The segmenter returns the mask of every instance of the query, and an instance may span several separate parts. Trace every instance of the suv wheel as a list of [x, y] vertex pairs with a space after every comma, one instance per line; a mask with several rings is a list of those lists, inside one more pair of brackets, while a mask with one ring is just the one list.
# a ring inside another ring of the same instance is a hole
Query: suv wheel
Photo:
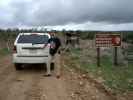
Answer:
[[19, 64], [15, 63], [14, 65], [16, 70], [22, 70], [22, 64]]

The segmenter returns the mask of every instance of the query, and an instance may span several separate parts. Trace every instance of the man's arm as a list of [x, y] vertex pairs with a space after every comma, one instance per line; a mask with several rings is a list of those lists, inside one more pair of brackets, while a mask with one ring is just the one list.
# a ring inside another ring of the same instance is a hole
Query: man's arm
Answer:
[[47, 45], [48, 47], [49, 42], [50, 44], [51, 39], [50, 38], [46, 44], [44, 44], [44, 49]]

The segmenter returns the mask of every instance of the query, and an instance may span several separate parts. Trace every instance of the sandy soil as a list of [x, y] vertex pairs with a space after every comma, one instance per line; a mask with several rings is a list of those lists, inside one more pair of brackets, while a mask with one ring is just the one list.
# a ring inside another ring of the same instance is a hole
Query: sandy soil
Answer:
[[43, 68], [42, 68], [38, 65], [33, 65], [27, 66], [21, 71], [16, 71], [12, 63], [11, 57], [9, 54], [9, 56], [5, 56], [5, 57], [0, 59], [0, 100], [116, 100], [112, 96], [108, 94], [98, 87], [93, 82], [93, 81], [86, 79], [83, 77], [81, 77], [80, 73], [76, 72], [65, 65], [62, 66], [62, 75], [60, 79], [58, 79], [56, 78], [54, 72], [53, 75], [50, 77], [44, 77], [45, 72]]

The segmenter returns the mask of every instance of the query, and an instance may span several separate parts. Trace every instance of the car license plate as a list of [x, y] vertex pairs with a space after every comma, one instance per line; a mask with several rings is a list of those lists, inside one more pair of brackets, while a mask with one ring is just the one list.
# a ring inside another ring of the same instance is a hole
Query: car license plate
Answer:
[[30, 53], [33, 54], [37, 53], [37, 51], [35, 50], [30, 50]]

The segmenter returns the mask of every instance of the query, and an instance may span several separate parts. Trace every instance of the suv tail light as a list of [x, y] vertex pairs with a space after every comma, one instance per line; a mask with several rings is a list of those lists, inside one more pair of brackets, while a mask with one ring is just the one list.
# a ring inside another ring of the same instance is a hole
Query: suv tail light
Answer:
[[17, 50], [15, 45], [13, 48], [13, 53], [17, 53]]

